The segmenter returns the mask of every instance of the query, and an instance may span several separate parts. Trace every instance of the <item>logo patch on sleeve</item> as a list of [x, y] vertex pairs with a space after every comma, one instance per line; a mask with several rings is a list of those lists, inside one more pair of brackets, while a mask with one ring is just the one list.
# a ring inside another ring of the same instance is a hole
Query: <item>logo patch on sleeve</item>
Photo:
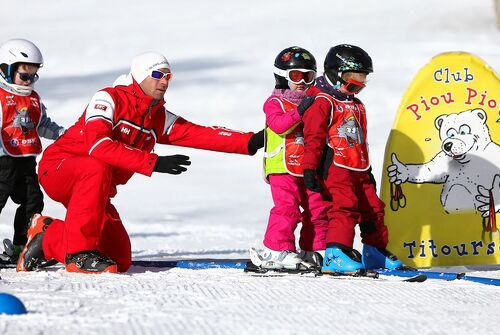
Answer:
[[94, 109], [98, 109], [104, 111], [106, 111], [107, 107], [106, 105], [100, 104], [95, 104], [94, 107]]

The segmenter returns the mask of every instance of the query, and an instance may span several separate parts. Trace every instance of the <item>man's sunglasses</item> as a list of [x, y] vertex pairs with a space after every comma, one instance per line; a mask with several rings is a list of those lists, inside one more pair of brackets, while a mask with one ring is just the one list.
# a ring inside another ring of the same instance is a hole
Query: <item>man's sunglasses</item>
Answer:
[[39, 79], [39, 77], [37, 73], [33, 74], [18, 72], [17, 73], [19, 76], [20, 80], [24, 81], [28, 81], [35, 82]]
[[153, 70], [150, 75], [151, 78], [158, 80], [160, 80], [166, 77], [167, 81], [170, 81], [174, 75], [170, 72], [165, 73], [157, 70]]

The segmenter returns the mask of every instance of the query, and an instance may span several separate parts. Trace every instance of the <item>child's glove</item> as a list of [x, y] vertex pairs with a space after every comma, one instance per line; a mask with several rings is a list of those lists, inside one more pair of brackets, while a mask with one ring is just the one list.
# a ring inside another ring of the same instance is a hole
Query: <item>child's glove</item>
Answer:
[[306, 96], [300, 103], [297, 108], [298, 114], [302, 117], [307, 109], [311, 106], [315, 99], [315, 97], [313, 96]]
[[370, 179], [370, 183], [374, 186], [375, 190], [377, 190], [377, 186], [375, 178], [372, 172], [372, 168], [371, 165], [367, 171], [366, 171], [368, 174]]
[[250, 155], [254, 155], [258, 150], [264, 146], [264, 133], [264, 129], [254, 134], [250, 139], [248, 143], [248, 150]]
[[157, 172], [177, 175], [183, 173], [181, 172], [187, 171], [187, 168], [181, 165], [190, 165], [189, 157], [184, 155], [174, 155], [170, 156], [159, 156], [154, 167], [153, 171]]
[[316, 171], [309, 169], [305, 169], [304, 171], [304, 175], [303, 177], [306, 188], [314, 192], [315, 192], [319, 193], [323, 191], [323, 188], [318, 179]]

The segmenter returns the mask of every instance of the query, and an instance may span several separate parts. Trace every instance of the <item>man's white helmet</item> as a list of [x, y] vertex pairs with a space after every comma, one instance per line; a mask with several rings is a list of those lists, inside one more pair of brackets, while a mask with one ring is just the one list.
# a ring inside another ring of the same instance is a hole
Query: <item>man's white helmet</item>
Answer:
[[43, 57], [40, 51], [36, 45], [29, 41], [24, 39], [11, 39], [0, 45], [0, 68], [2, 71], [2, 75], [8, 83], [12, 83], [12, 75], [16, 68], [12, 66], [17, 63], [27, 63], [39, 65], [41, 67], [43, 64]]

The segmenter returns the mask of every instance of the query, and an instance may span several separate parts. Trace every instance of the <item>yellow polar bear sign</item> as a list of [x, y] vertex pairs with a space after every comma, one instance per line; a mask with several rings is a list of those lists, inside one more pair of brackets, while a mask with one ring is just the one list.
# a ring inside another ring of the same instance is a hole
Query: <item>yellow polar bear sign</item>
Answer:
[[451, 52], [438, 55], [419, 71], [404, 96], [386, 147], [381, 195], [386, 204], [386, 221], [390, 234], [388, 249], [395, 253], [405, 264], [420, 267], [483, 264], [499, 264], [500, 256], [499, 218], [500, 202], [500, 81], [495, 72], [478, 57], [464, 52]]

